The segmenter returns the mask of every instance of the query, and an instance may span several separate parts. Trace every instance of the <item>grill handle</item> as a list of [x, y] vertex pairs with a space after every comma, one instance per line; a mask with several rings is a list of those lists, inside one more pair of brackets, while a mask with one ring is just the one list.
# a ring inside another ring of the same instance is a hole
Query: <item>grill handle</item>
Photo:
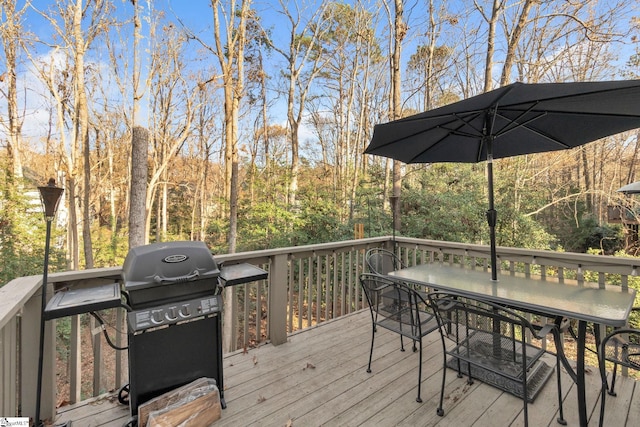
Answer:
[[175, 277], [171, 278], [165, 278], [158, 276], [159, 275], [154, 276], [154, 281], [159, 284], [166, 284], [181, 283], [196, 280], [200, 275], [199, 271], [195, 270], [193, 273], [182, 276]]

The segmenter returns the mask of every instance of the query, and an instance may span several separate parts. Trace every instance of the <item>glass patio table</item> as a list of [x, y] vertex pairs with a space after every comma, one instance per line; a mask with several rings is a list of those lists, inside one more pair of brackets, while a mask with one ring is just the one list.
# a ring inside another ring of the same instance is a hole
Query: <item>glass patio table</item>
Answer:
[[577, 356], [575, 372], [566, 358], [562, 360], [563, 365], [576, 384], [578, 396], [578, 405], [580, 425], [586, 427], [588, 419], [585, 396], [585, 346], [587, 323], [617, 327], [625, 326], [634, 303], [636, 290], [624, 291], [600, 288], [591, 284], [577, 285], [557, 283], [518, 276], [498, 275], [498, 281], [492, 281], [488, 272], [438, 264], [422, 264], [389, 273], [388, 277], [435, 289], [451, 292], [464, 296], [483, 299], [515, 309], [559, 319], [565, 318], [578, 320], [577, 343]]

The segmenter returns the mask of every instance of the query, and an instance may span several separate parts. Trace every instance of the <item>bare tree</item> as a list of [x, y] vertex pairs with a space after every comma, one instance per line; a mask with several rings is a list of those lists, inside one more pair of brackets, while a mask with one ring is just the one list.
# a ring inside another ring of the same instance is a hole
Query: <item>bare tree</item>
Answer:
[[132, 51], [133, 59], [133, 74], [132, 78], [133, 92], [133, 106], [131, 116], [131, 180], [129, 210], [129, 248], [139, 246], [148, 242], [147, 219], [148, 215], [146, 210], [148, 162], [148, 150], [149, 138], [147, 128], [141, 123], [139, 113], [141, 101], [148, 87], [140, 84], [140, 44], [142, 25], [138, 0], [131, 0], [134, 8], [134, 16], [133, 20], [134, 26], [133, 47]]
[[[402, 117], [402, 92], [401, 64], [402, 44], [407, 34], [408, 29], [404, 19], [404, 5], [402, 0], [394, 0], [394, 13], [392, 14], [388, 3], [386, 0], [382, 3], [387, 13], [392, 36], [389, 40], [391, 85], [389, 104], [389, 119], [394, 120]], [[394, 220], [393, 229], [397, 231], [401, 229], [400, 201], [402, 182], [402, 167], [401, 162], [393, 159], [392, 178], [392, 200], [395, 201], [392, 205], [393, 215]]]
[[[214, 44], [210, 45], [191, 32], [189, 36], [196, 40], [217, 58], [221, 71], [221, 77], [214, 76], [203, 83], [207, 84], [221, 78], [224, 93], [225, 165], [225, 181], [224, 194], [229, 202], [229, 220], [228, 249], [231, 253], [235, 252], [237, 240], [238, 188], [238, 157], [239, 113], [240, 103], [244, 95], [244, 51], [247, 40], [246, 36], [247, 24], [250, 14], [251, 0], [241, 0], [239, 6], [237, 1], [233, 0], [227, 4], [217, 0], [211, 0], [210, 4], [213, 13], [214, 35]], [[223, 29], [223, 20], [225, 25]]]
[[15, 0], [0, 0], [0, 16], [3, 20], [0, 24], [0, 37], [3, 47], [5, 71], [0, 77], [0, 92], [6, 100], [6, 118], [0, 118], [0, 123], [7, 137], [7, 153], [10, 161], [9, 178], [15, 178], [19, 182], [23, 175], [21, 153], [22, 149], [21, 132], [23, 120], [20, 116], [18, 104], [18, 93], [16, 69], [22, 34], [22, 22], [24, 10], [16, 10]]
[[[213, 17], [213, 33], [214, 41], [212, 45], [185, 28], [190, 38], [198, 41], [203, 47], [217, 58], [221, 72], [221, 76], [213, 76], [200, 84], [205, 85], [221, 79], [224, 96], [224, 138], [225, 154], [224, 159], [225, 175], [224, 196], [228, 201], [229, 211], [228, 251], [233, 254], [236, 250], [237, 239], [239, 170], [238, 159], [239, 116], [240, 104], [245, 92], [244, 83], [245, 77], [244, 63], [245, 47], [247, 43], [247, 24], [251, 14], [250, 8], [252, 0], [241, 0], [239, 4], [236, 0], [232, 0], [228, 3], [217, 0], [210, 0]], [[231, 328], [234, 314], [234, 294], [232, 288], [227, 288], [225, 292], [225, 311], [224, 322], [225, 328], [223, 348], [229, 350], [235, 336]]]
[[292, 206], [296, 204], [296, 200], [298, 188], [299, 162], [299, 132], [306, 107], [306, 100], [313, 86], [313, 82], [328, 60], [327, 56], [321, 54], [321, 42], [327, 30], [322, 23], [327, 18], [326, 11], [326, 6], [324, 2], [307, 18], [304, 14], [305, 7], [301, 7], [296, 3], [296, 8], [290, 8], [290, 4], [280, 1], [281, 8], [280, 12], [285, 18], [288, 24], [289, 36], [289, 45], [285, 48], [281, 48], [269, 41], [270, 46], [285, 59], [287, 70], [286, 76], [287, 82], [286, 98], [287, 102], [287, 120], [291, 149], [290, 179], [289, 186], [288, 203]]
[[375, 35], [375, 15], [358, 4], [353, 6], [344, 4], [332, 3], [328, 8], [323, 24], [326, 28], [317, 55], [326, 58], [319, 77], [323, 96], [313, 97], [308, 108], [313, 108], [312, 121], [320, 138], [327, 130], [327, 121], [320, 116], [331, 118], [332, 138], [322, 138], [321, 148], [327, 175], [332, 177], [334, 200], [338, 213], [345, 216], [353, 217], [355, 206], [354, 200], [359, 176], [362, 152], [364, 148], [363, 138], [368, 134], [364, 128], [368, 115], [373, 77], [372, 68], [382, 62], [378, 41]]
[[169, 188], [172, 184], [169, 177], [169, 165], [180, 153], [180, 149], [190, 134], [195, 108], [193, 102], [199, 86], [189, 87], [186, 78], [185, 65], [182, 59], [184, 55], [183, 49], [186, 39], [176, 31], [174, 26], [164, 26], [162, 33], [154, 43], [152, 66], [150, 70], [152, 83], [150, 92], [153, 129], [150, 175], [145, 205], [147, 214], [146, 221], [146, 230], [150, 228], [152, 206], [157, 202], [157, 214], [156, 241], [165, 241], [167, 233], [168, 215], [167, 209]]
[[[47, 12], [39, 10], [31, 2], [30, 6], [51, 25], [62, 44], [54, 47], [48, 70], [45, 65], [29, 56], [37, 67], [57, 105], [58, 125], [61, 152], [66, 152], [65, 133], [71, 131], [70, 147], [66, 160], [67, 169], [66, 174], [70, 216], [70, 244], [73, 265], [78, 269], [79, 263], [78, 221], [77, 216], [78, 203], [83, 207], [82, 233], [85, 263], [88, 268], [93, 267], [93, 257], [91, 233], [91, 195], [90, 172], [91, 167], [88, 114], [89, 110], [86, 93], [85, 76], [87, 69], [84, 62], [86, 53], [97, 37], [104, 33], [109, 24], [108, 20], [111, 3], [107, 0], [90, 0], [86, 4], [81, 0], [60, 0]], [[58, 51], [65, 53], [66, 69], [58, 70], [54, 64]], [[44, 44], [49, 41], [41, 40]]]

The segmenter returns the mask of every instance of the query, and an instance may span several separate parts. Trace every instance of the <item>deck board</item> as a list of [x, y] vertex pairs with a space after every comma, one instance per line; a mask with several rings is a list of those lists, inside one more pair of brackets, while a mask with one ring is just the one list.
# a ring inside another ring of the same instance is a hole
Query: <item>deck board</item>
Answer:
[[[384, 330], [377, 332], [371, 373], [366, 373], [371, 335], [371, 325], [368, 311], [362, 311], [291, 335], [286, 343], [275, 347], [270, 345], [226, 355], [223, 362], [226, 408], [216, 426], [400, 426], [467, 426], [523, 425], [523, 405], [520, 399], [478, 381], [471, 386], [449, 369], [445, 394], [445, 417], [437, 417], [436, 410], [439, 397], [443, 363], [440, 338], [435, 332], [424, 339], [422, 394], [423, 403], [416, 403], [418, 354], [411, 351], [411, 345], [405, 341], [406, 352], [400, 352], [399, 336]], [[121, 427], [129, 420], [128, 407], [118, 404], [113, 395], [107, 395], [58, 409], [57, 425], [72, 419], [74, 427]], [[616, 388], [619, 397], [607, 399], [606, 425], [631, 426], [640, 414], [640, 389], [633, 379], [619, 378]], [[529, 405], [529, 425], [555, 426], [558, 406], [554, 374], [533, 403]], [[587, 402], [592, 424], [596, 425], [599, 415], [599, 396], [600, 382], [597, 369], [591, 368], [587, 375]], [[565, 417], [570, 425], [577, 425], [577, 411], [576, 390], [568, 375], [562, 372]], [[553, 356], [549, 355], [550, 363], [554, 362]]]

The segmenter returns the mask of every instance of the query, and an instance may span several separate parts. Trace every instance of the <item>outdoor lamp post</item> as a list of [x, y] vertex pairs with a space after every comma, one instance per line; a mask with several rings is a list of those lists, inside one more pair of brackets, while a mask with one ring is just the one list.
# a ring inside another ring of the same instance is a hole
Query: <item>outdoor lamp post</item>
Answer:
[[49, 250], [50, 246], [51, 225], [55, 216], [61, 196], [64, 190], [56, 186], [55, 178], [50, 178], [47, 185], [38, 187], [44, 209], [46, 225], [46, 231], [43, 275], [42, 284], [42, 298], [40, 328], [39, 357], [39, 361], [37, 383], [36, 412], [34, 422], [35, 427], [44, 425], [40, 418], [41, 395], [42, 387], [44, 340], [45, 324], [44, 313], [47, 301], [46, 292], [48, 277]]

